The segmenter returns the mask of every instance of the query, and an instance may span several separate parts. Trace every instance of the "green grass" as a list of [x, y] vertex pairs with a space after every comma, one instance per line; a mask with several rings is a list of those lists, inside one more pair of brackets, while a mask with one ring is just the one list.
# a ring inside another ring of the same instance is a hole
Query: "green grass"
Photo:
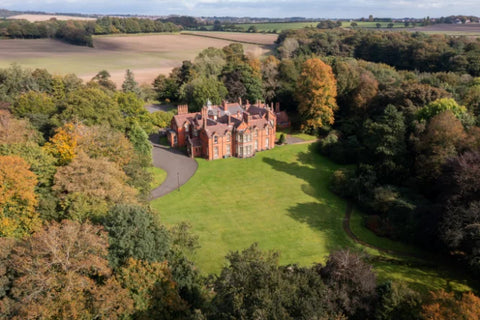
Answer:
[[257, 28], [257, 32], [274, 32], [279, 33], [285, 30], [290, 30], [301, 29], [307, 27], [317, 27], [318, 22], [286, 22], [282, 23], [267, 23], [245, 24], [236, 24], [235, 26], [243, 29], [243, 31], [247, 31], [251, 26], [255, 26]]
[[[159, 213], [160, 220], [169, 226], [185, 220], [192, 223], [194, 233], [198, 235], [201, 247], [193, 258], [203, 274], [217, 273], [225, 263], [224, 255], [233, 250], [241, 250], [256, 242], [264, 249], [280, 251], [280, 264], [296, 263], [307, 267], [316, 262], [324, 262], [327, 255], [334, 250], [347, 247], [366, 252], [380, 280], [402, 280], [425, 292], [441, 288], [452, 288], [459, 291], [470, 290], [465, 278], [445, 268], [440, 268], [428, 261], [409, 258], [400, 258], [357, 244], [347, 236], [342, 227], [346, 206], [345, 201], [330, 192], [327, 188], [330, 174], [340, 166], [311, 151], [315, 146], [311, 144], [279, 146], [272, 150], [258, 153], [254, 158], [246, 159], [231, 158], [212, 161], [197, 159], [199, 167], [195, 175], [180, 190], [155, 200], [151, 204]], [[413, 252], [417, 249], [375, 236], [362, 226], [359, 214], [353, 214], [352, 228], [358, 236], [384, 248]]]
[[153, 178], [153, 179], [150, 186], [152, 190], [153, 189], [154, 189], [161, 185], [165, 180], [167, 176], [167, 175], [166, 171], [156, 167], [150, 167], [149, 169], [148, 167], [148, 172], [152, 174]]
[[185, 220], [192, 222], [194, 232], [199, 235], [201, 246], [195, 261], [204, 273], [218, 272], [224, 263], [224, 256], [231, 250], [244, 249], [256, 241], [264, 249], [273, 249], [281, 252], [280, 263], [298, 263], [302, 265], [309, 265], [314, 262], [322, 262], [331, 250], [353, 245], [353, 243], [342, 230], [342, 221], [345, 208], [345, 202], [328, 191], [327, 187], [329, 175], [338, 167], [326, 159], [309, 152], [308, 145], [292, 145], [258, 153], [254, 158], [246, 159], [229, 158], [209, 162], [198, 158], [199, 169], [189, 182], [182, 187], [180, 192], [171, 193], [152, 202], [152, 206], [159, 210], [161, 220], [169, 225]]
[[298, 138], [305, 141], [313, 141], [317, 139], [318, 138], [314, 135], [312, 135], [300, 132], [293, 131], [290, 127], [289, 129], [278, 129], [276, 132], [276, 137], [277, 141], [279, 139], [281, 134], [283, 133], [286, 135], [290, 135], [290, 136]]

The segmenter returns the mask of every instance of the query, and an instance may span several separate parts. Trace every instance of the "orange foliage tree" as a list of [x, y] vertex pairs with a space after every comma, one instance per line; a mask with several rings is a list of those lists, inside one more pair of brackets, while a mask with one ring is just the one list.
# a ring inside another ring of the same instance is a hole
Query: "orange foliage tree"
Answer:
[[9, 314], [5, 318], [14, 319], [116, 319], [132, 313], [133, 304], [127, 290], [122, 288], [119, 283], [113, 275], [106, 258], [107, 254], [108, 240], [106, 234], [101, 231], [101, 227], [64, 220], [61, 224], [56, 222], [35, 233], [29, 238], [14, 245], [10, 253], [0, 252], [0, 258], [7, 256], [7, 259], [0, 259], [0, 269], [5, 268], [14, 276], [10, 284], [11, 288], [7, 296], [0, 302], [0, 306], [9, 300]]
[[452, 319], [461, 320], [480, 319], [480, 298], [471, 293], [463, 293], [461, 299], [457, 300], [453, 292], [448, 293], [443, 290], [436, 292], [431, 292], [431, 301], [423, 306], [422, 315], [426, 320], [450, 320]]
[[71, 162], [75, 158], [76, 154], [76, 150], [78, 137], [76, 133], [76, 126], [72, 123], [67, 123], [62, 127], [55, 129], [55, 135], [44, 145], [45, 149], [57, 159], [59, 165], [65, 165]]
[[7, 237], [21, 237], [32, 232], [40, 225], [40, 220], [38, 215], [35, 210], [38, 201], [35, 192], [35, 187], [37, 184], [37, 178], [35, 174], [29, 170], [29, 166], [23, 158], [16, 156], [0, 156], [0, 236]]
[[303, 120], [303, 125], [312, 128], [321, 128], [327, 125], [332, 125], [334, 122], [334, 113], [338, 108], [336, 101], [337, 92], [336, 83], [331, 67], [326, 64], [321, 60], [317, 58], [312, 58], [305, 61], [300, 75], [297, 82], [297, 87], [296, 96], [298, 103], [298, 110]]

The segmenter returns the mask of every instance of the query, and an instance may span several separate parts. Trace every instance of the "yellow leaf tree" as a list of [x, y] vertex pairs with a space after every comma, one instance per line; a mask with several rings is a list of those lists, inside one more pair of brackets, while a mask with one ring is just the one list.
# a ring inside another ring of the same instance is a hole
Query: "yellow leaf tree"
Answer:
[[68, 123], [61, 127], [56, 129], [55, 134], [45, 145], [45, 149], [57, 159], [59, 165], [65, 165], [71, 162], [75, 158], [76, 154], [77, 141], [78, 139], [76, 132], [76, 126], [72, 123]]
[[30, 233], [40, 226], [40, 220], [38, 215], [35, 210], [37, 203], [37, 198], [34, 191], [37, 184], [37, 178], [35, 174], [29, 170], [29, 166], [23, 158], [16, 156], [0, 156], [0, 236], [5, 237], [21, 237]]
[[334, 113], [338, 108], [336, 101], [337, 92], [336, 81], [331, 68], [321, 60], [317, 58], [312, 58], [305, 61], [299, 79], [298, 77], [296, 96], [298, 103], [298, 110], [303, 121], [302, 127], [317, 128], [321, 128], [334, 123]]

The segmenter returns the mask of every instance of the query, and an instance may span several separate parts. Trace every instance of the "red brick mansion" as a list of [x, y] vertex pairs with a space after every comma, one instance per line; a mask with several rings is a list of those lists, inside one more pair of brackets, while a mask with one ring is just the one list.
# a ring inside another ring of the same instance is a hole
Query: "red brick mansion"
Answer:
[[172, 119], [171, 126], [167, 134], [169, 142], [171, 147], [186, 147], [190, 157], [203, 157], [209, 160], [230, 157], [246, 158], [254, 156], [256, 152], [274, 148], [276, 138], [277, 114], [284, 113], [279, 111], [279, 104], [276, 105], [277, 113], [273, 110], [273, 104], [269, 106], [258, 102], [254, 104], [242, 104], [240, 100], [238, 103], [228, 103], [224, 102], [220, 106], [208, 104], [202, 108], [201, 112], [189, 113], [187, 104], [178, 106], [178, 114]]

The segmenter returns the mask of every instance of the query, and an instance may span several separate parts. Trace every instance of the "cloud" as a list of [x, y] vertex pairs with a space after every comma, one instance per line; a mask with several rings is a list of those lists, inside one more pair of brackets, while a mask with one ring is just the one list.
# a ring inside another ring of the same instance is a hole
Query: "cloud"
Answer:
[[55, 12], [106, 13], [166, 15], [171, 14], [184, 14], [198, 16], [248, 16], [283, 17], [300, 16], [322, 18], [355, 18], [370, 15], [387, 17], [405, 17], [444, 16], [455, 14], [467, 14], [478, 12], [480, 7], [477, 0], [462, 0], [456, 1], [454, 7], [451, 0], [345, 0], [341, 1], [335, 0], [239, 0], [118, 0], [114, 1], [82, 0], [2, 0], [0, 7], [15, 10], [29, 10]]

